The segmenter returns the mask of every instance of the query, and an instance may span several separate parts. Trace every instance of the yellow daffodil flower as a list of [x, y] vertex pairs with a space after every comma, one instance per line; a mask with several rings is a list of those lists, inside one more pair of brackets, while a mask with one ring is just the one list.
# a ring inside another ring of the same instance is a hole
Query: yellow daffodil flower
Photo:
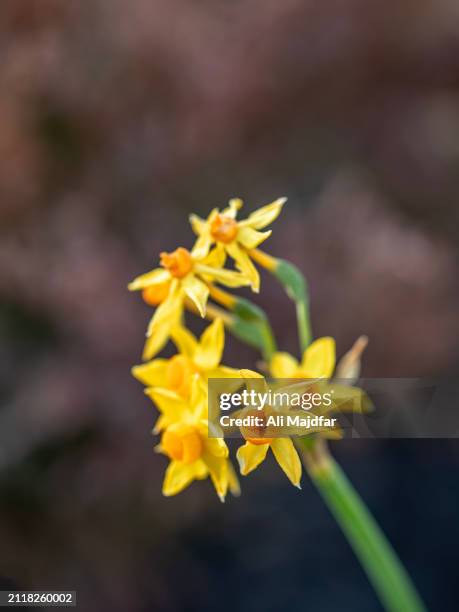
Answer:
[[147, 363], [132, 368], [132, 375], [148, 387], [162, 387], [174, 391], [183, 398], [189, 396], [193, 375], [197, 373], [205, 383], [210, 378], [217, 378], [238, 377], [238, 370], [220, 365], [225, 341], [223, 321], [219, 318], [213, 321], [205, 330], [198, 341], [190, 331], [179, 325], [171, 331], [171, 337], [180, 353], [169, 359], [155, 359]]
[[162, 421], [164, 426], [160, 444], [156, 449], [170, 459], [163, 483], [163, 495], [168, 496], [176, 495], [195, 480], [201, 480], [209, 476], [221, 501], [224, 501], [228, 488], [235, 495], [239, 495], [239, 484], [233, 468], [228, 458], [229, 452], [226, 444], [222, 438], [208, 436], [209, 426], [207, 418], [207, 389], [196, 374], [193, 378], [190, 397], [187, 402], [171, 391], [159, 389], [150, 392], [166, 419]]
[[[302, 472], [302, 465], [296, 449], [291, 439], [287, 438], [265, 437], [262, 431], [258, 430], [252, 432], [247, 429], [241, 429], [241, 433], [246, 440], [245, 444], [238, 449], [237, 456], [241, 474], [245, 476], [258, 467], [265, 459], [269, 449], [273, 452], [275, 458], [279, 465], [293, 485], [301, 489], [300, 484]], [[263, 376], [255, 372], [248, 370], [241, 370], [240, 373], [245, 379], [263, 379]], [[263, 416], [261, 411], [257, 411], [257, 414]]]
[[162, 349], [170, 336], [171, 331], [180, 321], [184, 306], [184, 301], [189, 298], [203, 318], [206, 312], [206, 305], [209, 294], [208, 281], [216, 281], [230, 287], [238, 287], [249, 284], [248, 278], [237, 272], [212, 265], [215, 261], [221, 261], [221, 256], [210, 253], [206, 258], [197, 256], [195, 252], [180, 247], [171, 253], [160, 253], [161, 267], [153, 270], [136, 278], [127, 286], [131, 291], [142, 290], [145, 299], [150, 303], [160, 303], [148, 326], [146, 342], [143, 355], [143, 359], [149, 359]]
[[[327, 411], [332, 412], [366, 412], [372, 409], [372, 404], [365, 392], [361, 389], [353, 386], [359, 376], [361, 355], [368, 342], [367, 336], [361, 336], [354, 344], [352, 348], [344, 355], [336, 366], [336, 351], [334, 338], [324, 337], [315, 340], [304, 352], [301, 363], [288, 353], [278, 352], [272, 358], [269, 369], [272, 376], [279, 379], [300, 378], [309, 380], [311, 384], [309, 389], [325, 393], [330, 391], [333, 395], [333, 401]], [[338, 426], [336, 429], [319, 432], [320, 436], [332, 439], [343, 435]], [[313, 407], [312, 412], [318, 412]]]
[[229, 206], [220, 212], [218, 208], [213, 209], [205, 221], [196, 215], [190, 215], [190, 221], [193, 230], [198, 238], [193, 251], [201, 257], [205, 257], [213, 243], [217, 245], [218, 250], [225, 252], [234, 259], [237, 267], [250, 281], [252, 288], [255, 292], [259, 291], [260, 280], [258, 272], [251, 260], [251, 251], [256, 248], [271, 235], [271, 230], [263, 232], [259, 231], [273, 222], [280, 213], [286, 198], [280, 198], [270, 204], [265, 206], [250, 214], [246, 220], [236, 221], [237, 212], [242, 206], [242, 199], [230, 199]]
[[330, 337], [323, 337], [313, 341], [310, 345], [304, 352], [301, 364], [290, 354], [283, 352], [278, 352], [274, 354], [270, 364], [270, 372], [273, 377], [286, 379], [291, 378], [303, 378], [307, 379], [330, 378], [335, 368], [336, 352], [334, 339]]

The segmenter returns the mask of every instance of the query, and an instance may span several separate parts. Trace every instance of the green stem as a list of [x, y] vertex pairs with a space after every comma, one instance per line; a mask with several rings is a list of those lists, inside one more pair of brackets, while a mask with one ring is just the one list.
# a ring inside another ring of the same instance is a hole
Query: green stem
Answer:
[[346, 476], [339, 466], [330, 455], [323, 441], [318, 440], [302, 452], [306, 467], [312, 479], [344, 533], [367, 574], [387, 612], [427, 612], [425, 607], [415, 589], [406, 571], [383, 533]]
[[300, 345], [301, 353], [308, 347], [312, 340], [312, 333], [310, 323], [309, 313], [309, 309], [306, 301], [302, 300], [296, 302], [296, 309], [297, 321]]
[[306, 281], [298, 268], [289, 262], [281, 259], [276, 259], [276, 267], [273, 267], [272, 272], [284, 287], [289, 297], [294, 301], [296, 307], [296, 311], [301, 353], [308, 347], [312, 340], [312, 335], [310, 321], [308, 291]]

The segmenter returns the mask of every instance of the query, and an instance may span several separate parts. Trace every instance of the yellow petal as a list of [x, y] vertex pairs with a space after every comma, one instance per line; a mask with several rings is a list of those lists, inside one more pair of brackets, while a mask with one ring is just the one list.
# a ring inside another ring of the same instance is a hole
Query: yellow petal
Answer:
[[160, 413], [160, 415], [156, 421], [154, 426], [153, 431], [154, 434], [158, 434], [170, 424], [168, 419], [162, 415]]
[[294, 357], [289, 354], [285, 352], [276, 352], [273, 357], [270, 364], [270, 372], [273, 377], [278, 378], [293, 378], [298, 376], [298, 361]]
[[171, 331], [171, 337], [179, 352], [180, 353], [192, 359], [198, 347], [198, 342], [192, 333], [186, 328], [182, 325], [176, 325]]
[[209, 289], [204, 283], [191, 273], [182, 280], [182, 286], [186, 294], [195, 305], [200, 313], [201, 317], [205, 316], [207, 300], [209, 293]]
[[233, 242], [226, 245], [226, 249], [230, 256], [235, 260], [237, 268], [241, 271], [242, 275], [248, 280], [254, 292], [259, 292], [260, 280], [258, 272], [246, 251], [237, 244], [237, 242]]
[[[190, 387], [191, 387], [190, 394], [189, 408], [192, 413], [195, 420], [206, 419], [208, 415], [208, 399], [207, 386], [199, 374], [198, 373], [193, 375]], [[207, 426], [204, 431], [205, 435], [207, 432]]]
[[194, 362], [197, 367], [205, 371], [211, 370], [217, 367], [221, 359], [224, 347], [224, 327], [221, 319], [217, 318], [206, 329], [202, 335], [194, 357]]
[[144, 348], [143, 359], [150, 359], [160, 350], [161, 350], [169, 338], [172, 328], [177, 325], [182, 314], [183, 306], [183, 293], [179, 288], [177, 283], [173, 281], [170, 288], [168, 297], [158, 306], [148, 326], [147, 333], [147, 340]]
[[226, 458], [222, 457], [217, 457], [206, 451], [204, 451], [202, 458], [208, 470], [217, 493], [222, 503], [225, 499], [228, 487], [228, 463]]
[[223, 210], [221, 214], [230, 218], [235, 219], [237, 215], [238, 210], [243, 206], [243, 201], [239, 198], [234, 198], [229, 201], [229, 206]]
[[163, 325], [155, 328], [147, 338], [143, 349], [142, 358], [144, 360], [148, 360], [154, 357], [164, 347], [168, 340], [170, 335], [170, 327]]
[[213, 241], [209, 233], [205, 232], [200, 235], [192, 249], [191, 254], [194, 260], [200, 260], [206, 258], [208, 254]]
[[258, 467], [262, 463], [265, 458], [270, 445], [268, 444], [255, 445], [247, 441], [244, 445], [238, 448], [237, 453], [237, 458], [239, 465], [241, 474], [245, 476]]
[[195, 214], [190, 214], [189, 219], [193, 232], [198, 236], [205, 232], [208, 226], [207, 221], [206, 221]]
[[164, 282], [170, 281], [171, 277], [170, 273], [163, 268], [157, 268], [136, 278], [128, 285], [128, 289], [131, 291], [139, 290], [157, 284], [166, 283]]
[[254, 249], [267, 239], [271, 234], [272, 230], [264, 232], [257, 231], [250, 227], [241, 227], [238, 232], [237, 241], [243, 246], [248, 249]]
[[241, 375], [239, 369], [233, 368], [226, 366], [219, 366], [212, 370], [207, 373], [208, 378], [220, 379], [221, 378], [232, 378], [240, 380]]
[[240, 376], [247, 379], [262, 379], [265, 377], [264, 376], [252, 370], [246, 369], [240, 369], [239, 372]]
[[287, 198], [280, 198], [272, 203], [261, 208], [249, 215], [247, 219], [238, 223], [242, 228], [247, 226], [257, 230], [265, 227], [274, 221], [278, 217]]
[[158, 409], [164, 417], [163, 426], [182, 419], [189, 413], [189, 408], [187, 403], [177, 394], [167, 389], [155, 387], [157, 388], [149, 388], [145, 390], [146, 395], [154, 401]]
[[166, 372], [168, 361], [167, 359], [157, 359], [144, 364], [135, 366], [131, 370], [133, 376], [138, 380], [149, 387], [158, 386], [164, 386], [166, 379]]
[[176, 279], [174, 279], [171, 284], [168, 295], [164, 301], [157, 307], [153, 316], [148, 326], [147, 333], [147, 337], [151, 335], [155, 329], [160, 326], [167, 326], [170, 331], [170, 329], [172, 324], [177, 324], [181, 314], [183, 306], [183, 294]]
[[278, 463], [293, 485], [300, 488], [300, 481], [302, 472], [302, 468], [300, 459], [292, 441], [290, 438], [275, 438], [271, 443], [271, 448]]
[[232, 464], [229, 460], [227, 464], [228, 474], [228, 483], [231, 494], [236, 497], [240, 496], [241, 492], [239, 480]]
[[221, 268], [225, 265], [226, 259], [226, 252], [224, 246], [221, 244], [217, 244], [202, 261], [198, 262], [204, 265], [208, 266], [212, 268]]
[[228, 448], [225, 442], [222, 438], [213, 438], [207, 437], [207, 432], [203, 439], [204, 441], [205, 450], [212, 455], [216, 457], [222, 457], [227, 458], [229, 453]]
[[229, 287], [241, 287], [250, 284], [250, 281], [243, 275], [237, 272], [230, 270], [211, 267], [200, 263], [195, 263], [195, 269], [197, 273], [205, 277], [216, 281]]
[[185, 464], [175, 461], [171, 461], [166, 471], [162, 491], [164, 496], [173, 496], [180, 492], [190, 484], [193, 480], [205, 478], [207, 474], [207, 470], [206, 467], [202, 461], [197, 461], [190, 464]]
[[335, 342], [333, 338], [329, 337], [322, 337], [313, 342], [304, 353], [301, 368], [301, 376], [305, 378], [329, 378], [333, 373], [335, 365]]

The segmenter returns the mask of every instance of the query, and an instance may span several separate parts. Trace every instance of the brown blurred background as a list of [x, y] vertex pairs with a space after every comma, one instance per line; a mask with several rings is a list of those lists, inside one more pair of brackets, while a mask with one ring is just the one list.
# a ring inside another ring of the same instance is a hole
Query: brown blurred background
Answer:
[[[208, 483], [199, 483], [172, 501], [163, 499], [159, 490], [166, 461], [152, 452], [153, 409], [128, 371], [139, 360], [149, 309], [125, 289], [131, 277], [156, 265], [159, 251], [193, 244], [187, 216], [192, 211], [203, 215], [235, 195], [244, 198], [247, 212], [282, 195], [290, 198], [265, 249], [297, 264], [309, 279], [315, 335], [335, 335], [340, 354], [363, 332], [371, 338], [364, 364], [365, 376], [454, 376], [459, 364], [459, 5], [452, 0], [383, 2], [218, 1], [100, 0], [84, 3], [55, 0], [3, 0], [0, 7], [0, 412], [0, 574], [5, 587], [78, 589], [81, 610], [273, 611], [288, 605], [291, 610], [380, 610], [371, 589], [334, 523], [307, 481], [300, 497], [272, 464], [243, 481], [243, 498], [220, 506]], [[333, 447], [406, 563], [431, 610], [456, 611], [459, 603], [454, 587], [458, 561], [458, 444], [441, 441], [340, 442]], [[296, 351], [294, 311], [276, 284], [264, 276], [260, 302], [271, 316], [283, 349]], [[224, 360], [228, 365], [252, 367], [257, 356], [230, 338]]]

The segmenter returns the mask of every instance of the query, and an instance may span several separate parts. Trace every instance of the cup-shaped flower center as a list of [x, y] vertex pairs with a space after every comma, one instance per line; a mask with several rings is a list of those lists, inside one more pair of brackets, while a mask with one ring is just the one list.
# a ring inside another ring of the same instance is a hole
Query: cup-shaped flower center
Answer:
[[150, 286], [143, 290], [142, 293], [143, 300], [148, 304], [153, 306], [157, 306], [165, 300], [169, 293], [170, 285], [170, 281], [166, 281], [166, 282]]
[[178, 354], [171, 358], [168, 363], [166, 371], [166, 383], [168, 388], [173, 390], [183, 396], [188, 395], [193, 374], [197, 372], [197, 368], [188, 356]]
[[161, 441], [161, 446], [164, 452], [173, 460], [188, 464], [192, 463], [201, 457], [203, 449], [203, 444], [198, 431], [192, 425], [180, 424], [170, 426], [163, 434]]
[[238, 225], [236, 221], [230, 217], [218, 214], [212, 222], [211, 221], [210, 230], [211, 235], [217, 242], [229, 243], [233, 241], [236, 237], [238, 232]]
[[250, 416], [252, 423], [246, 426], [241, 427], [240, 430], [243, 437], [249, 442], [255, 445], [270, 444], [274, 438], [266, 437], [267, 423], [268, 417], [263, 410], [249, 410], [244, 412], [244, 417]]
[[192, 270], [193, 262], [190, 252], [181, 246], [174, 251], [170, 253], [164, 252], [160, 253], [160, 261], [162, 266], [175, 278], [183, 278]]

